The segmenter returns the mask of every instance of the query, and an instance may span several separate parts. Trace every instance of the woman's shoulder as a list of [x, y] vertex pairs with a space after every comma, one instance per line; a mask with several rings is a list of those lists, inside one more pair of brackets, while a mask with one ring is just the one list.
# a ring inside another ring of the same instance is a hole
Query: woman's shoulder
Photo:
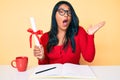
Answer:
[[81, 26], [79, 26], [78, 30], [78, 34], [79, 32], [82, 33], [86, 33], [85, 29]]
[[49, 37], [48, 36], [48, 32], [45, 32], [40, 38], [40, 42], [43, 46], [47, 44]]
[[85, 30], [82, 26], [79, 26], [77, 36], [76, 34], [76, 38], [79, 38], [80, 40], [84, 40], [85, 37], [86, 39], [87, 34]]
[[48, 32], [47, 32], [43, 33], [44, 34], [40, 37], [42, 38], [46, 38], [44, 39], [48, 38]]
[[48, 32], [45, 32], [40, 38], [41, 41], [43, 42], [47, 42], [49, 38], [49, 36]]
[[47, 32], [43, 33], [43, 36], [48, 36], [48, 33], [50, 32]]

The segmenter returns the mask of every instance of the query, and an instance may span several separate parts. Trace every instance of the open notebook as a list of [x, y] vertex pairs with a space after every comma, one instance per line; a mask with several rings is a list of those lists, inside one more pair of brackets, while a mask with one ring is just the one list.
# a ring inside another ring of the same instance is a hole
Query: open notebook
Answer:
[[78, 79], [76, 78], [81, 79], [79, 78], [84, 79], [95, 79], [96, 77], [89, 66], [87, 65], [80, 65], [68, 63], [64, 63], [66, 64], [54, 64], [40, 65], [35, 68], [33, 72], [30, 76], [30, 80], [35, 80], [39, 79], [37, 80], [44, 78], [75, 78]]

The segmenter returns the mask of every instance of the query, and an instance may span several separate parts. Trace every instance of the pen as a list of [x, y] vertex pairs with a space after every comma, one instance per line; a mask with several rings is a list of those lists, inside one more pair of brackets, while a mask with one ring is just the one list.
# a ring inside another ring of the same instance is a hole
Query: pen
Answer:
[[41, 73], [47, 71], [57, 68], [55, 67], [51, 67], [53, 68], [49, 68], [41, 71], [36, 72], [35, 74]]

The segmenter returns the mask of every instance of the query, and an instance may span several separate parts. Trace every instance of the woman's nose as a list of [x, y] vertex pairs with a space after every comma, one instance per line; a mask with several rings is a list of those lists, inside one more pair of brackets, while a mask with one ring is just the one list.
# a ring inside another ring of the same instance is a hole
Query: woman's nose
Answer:
[[68, 17], [68, 12], [65, 12], [64, 16], [67, 17]]

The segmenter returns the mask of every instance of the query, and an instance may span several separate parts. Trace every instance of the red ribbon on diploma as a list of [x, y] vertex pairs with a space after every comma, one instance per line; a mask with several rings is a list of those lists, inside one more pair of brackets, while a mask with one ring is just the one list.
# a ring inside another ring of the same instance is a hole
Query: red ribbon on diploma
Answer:
[[27, 31], [31, 33], [30, 38], [29, 36], [30, 48], [32, 48], [32, 35], [35, 35], [38, 39], [39, 41], [39, 36], [37, 35], [42, 35], [43, 33], [43, 31], [41, 30], [39, 30], [35, 32], [34, 32], [30, 27]]

